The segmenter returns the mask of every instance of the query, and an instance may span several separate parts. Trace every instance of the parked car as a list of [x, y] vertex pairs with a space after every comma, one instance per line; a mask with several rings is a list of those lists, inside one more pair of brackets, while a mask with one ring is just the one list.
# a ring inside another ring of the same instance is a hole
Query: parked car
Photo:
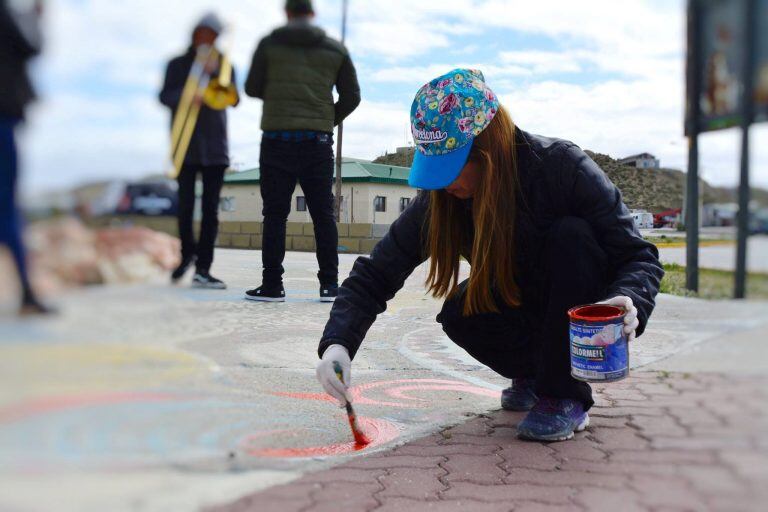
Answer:
[[177, 214], [178, 206], [178, 194], [173, 182], [163, 181], [128, 184], [116, 208], [116, 214], [128, 214], [154, 216], [172, 216]]

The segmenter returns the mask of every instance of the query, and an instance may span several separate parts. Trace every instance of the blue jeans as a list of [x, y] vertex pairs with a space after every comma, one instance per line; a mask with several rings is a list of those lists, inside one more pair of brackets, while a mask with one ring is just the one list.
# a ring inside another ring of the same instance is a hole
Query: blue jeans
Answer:
[[16, 203], [16, 190], [18, 166], [17, 155], [14, 132], [18, 119], [0, 116], [0, 244], [6, 245], [9, 249], [16, 265], [21, 285], [25, 298], [32, 294], [26, 266], [26, 258], [21, 235], [22, 226], [21, 219]]
[[338, 281], [338, 233], [334, 214], [332, 189], [334, 164], [331, 134], [321, 134], [317, 138], [297, 141], [263, 138], [261, 143], [260, 166], [260, 180], [264, 219], [262, 256], [263, 264], [263, 285], [268, 288], [282, 285], [283, 265], [285, 251], [286, 221], [291, 209], [291, 198], [298, 181], [306, 198], [306, 204], [313, 222], [316, 242], [316, 255], [319, 266], [318, 278], [322, 286], [336, 285]]

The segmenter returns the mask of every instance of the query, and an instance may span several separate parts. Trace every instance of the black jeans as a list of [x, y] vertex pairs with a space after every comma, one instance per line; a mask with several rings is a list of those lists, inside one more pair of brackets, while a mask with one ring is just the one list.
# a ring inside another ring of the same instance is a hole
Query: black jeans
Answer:
[[448, 336], [477, 360], [507, 378], [535, 378], [538, 396], [575, 399], [582, 402], [587, 409], [593, 405], [590, 385], [570, 376], [569, 328], [568, 309], [577, 305], [591, 303], [604, 299], [608, 282], [606, 256], [588, 223], [582, 219], [566, 217], [557, 221], [544, 236], [537, 251], [539, 257], [520, 263], [519, 268], [523, 304], [518, 308], [508, 307], [496, 296], [500, 312], [467, 316], [462, 315], [467, 280], [461, 284], [461, 293], [446, 301], [437, 319]]
[[[177, 179], [179, 187], [178, 228], [181, 244], [182, 259], [185, 260], [193, 256], [197, 256], [196, 266], [198, 271], [207, 272], [211, 267], [213, 260], [214, 246], [218, 230], [218, 211], [220, 195], [226, 166], [208, 166], [184, 165]], [[202, 175], [203, 188], [202, 201], [202, 217], [199, 241], [196, 244], [193, 228], [193, 219], [195, 204], [195, 187], [198, 172]]]
[[331, 137], [327, 134], [323, 140], [315, 139], [296, 141], [263, 138], [261, 143], [260, 164], [260, 180], [264, 219], [262, 259], [263, 263], [263, 285], [268, 288], [281, 286], [284, 271], [283, 264], [285, 252], [286, 222], [291, 209], [292, 194], [298, 181], [305, 196], [308, 209], [313, 222], [316, 245], [316, 255], [319, 266], [318, 278], [322, 286], [336, 285], [338, 281], [338, 233], [334, 214], [332, 189], [334, 162]]

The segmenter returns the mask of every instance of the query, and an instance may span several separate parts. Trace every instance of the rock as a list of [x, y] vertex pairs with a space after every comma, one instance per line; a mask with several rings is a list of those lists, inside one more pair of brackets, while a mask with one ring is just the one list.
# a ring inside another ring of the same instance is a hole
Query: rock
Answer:
[[36, 284], [47, 290], [63, 287], [96, 284], [142, 282], [158, 277], [176, 266], [179, 261], [179, 239], [142, 227], [126, 227], [91, 230], [74, 218], [66, 218], [36, 223], [30, 227], [25, 235]]

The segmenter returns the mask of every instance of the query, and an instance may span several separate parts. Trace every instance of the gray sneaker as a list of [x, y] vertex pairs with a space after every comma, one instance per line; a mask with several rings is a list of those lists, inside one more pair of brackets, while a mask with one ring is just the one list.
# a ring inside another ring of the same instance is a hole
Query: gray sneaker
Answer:
[[192, 283], [192, 288], [215, 289], [226, 289], [226, 284], [222, 281], [212, 276], [207, 272], [199, 271], [195, 273]]

